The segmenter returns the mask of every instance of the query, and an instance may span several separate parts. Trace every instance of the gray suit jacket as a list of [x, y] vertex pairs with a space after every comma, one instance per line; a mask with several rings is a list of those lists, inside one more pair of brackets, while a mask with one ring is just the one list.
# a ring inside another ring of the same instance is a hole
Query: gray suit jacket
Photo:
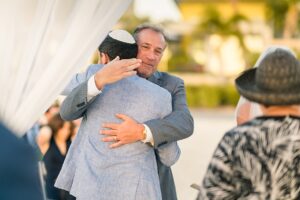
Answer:
[[[153, 135], [154, 140], [155, 148], [162, 146], [160, 145], [168, 144], [173, 141], [177, 141], [191, 136], [194, 130], [194, 126], [193, 119], [187, 106], [185, 89], [183, 80], [179, 78], [164, 72], [160, 72], [156, 71], [148, 80], [166, 89], [171, 93], [172, 99], [172, 113], [162, 119], [154, 119], [146, 122], [145, 124], [148, 125]], [[159, 177], [163, 200], [176, 200], [177, 198], [175, 185], [172, 173], [171, 168], [165, 165], [157, 159]]]
[[[134, 76], [105, 87], [102, 93], [88, 103], [86, 99], [87, 89], [87, 82], [82, 83], [78, 87], [74, 89], [63, 103], [61, 109], [61, 114], [64, 119], [69, 120], [84, 116], [82, 123], [77, 136], [70, 149], [62, 169], [56, 183], [57, 187], [67, 190], [79, 199], [85, 199], [89, 198], [96, 199], [143, 199], [146, 194], [148, 199], [161, 199], [161, 192], [159, 186], [159, 180], [157, 172], [157, 165], [153, 148], [146, 144], [138, 142], [115, 149], [109, 149], [107, 143], [100, 142], [101, 135], [98, 134], [102, 123], [109, 121], [116, 122], [115, 113], [124, 113], [132, 117], [140, 122], [144, 122], [151, 119], [164, 117], [171, 112], [171, 96], [167, 91], [137, 76]], [[157, 151], [161, 161], [166, 165], [171, 165], [178, 159], [180, 152], [176, 142], [160, 146]], [[87, 78], [95, 71], [99, 70], [99, 65], [89, 69], [87, 73]]]

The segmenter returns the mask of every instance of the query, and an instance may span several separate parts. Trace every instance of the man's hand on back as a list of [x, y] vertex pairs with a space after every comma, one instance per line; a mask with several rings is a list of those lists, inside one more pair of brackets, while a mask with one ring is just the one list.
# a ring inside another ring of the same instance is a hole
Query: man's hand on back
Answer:
[[102, 139], [103, 142], [115, 142], [109, 146], [112, 148], [119, 147], [125, 144], [127, 144], [146, 139], [145, 138], [145, 135], [143, 133], [145, 128], [144, 125], [140, 124], [133, 119], [123, 114], [116, 114], [116, 117], [122, 120], [124, 120], [120, 123], [106, 123], [102, 125], [103, 128], [107, 128], [105, 130], [101, 130], [100, 133], [107, 136]]

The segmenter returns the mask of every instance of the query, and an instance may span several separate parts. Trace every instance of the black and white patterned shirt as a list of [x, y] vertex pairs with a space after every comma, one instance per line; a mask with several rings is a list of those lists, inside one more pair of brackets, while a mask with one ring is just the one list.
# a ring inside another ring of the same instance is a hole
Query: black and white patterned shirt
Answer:
[[215, 151], [203, 181], [202, 189], [197, 199], [211, 199], [234, 200], [238, 199], [249, 200], [284, 200], [300, 199], [300, 118], [291, 116], [287, 117], [260, 117], [233, 129], [226, 133], [217, 147]]

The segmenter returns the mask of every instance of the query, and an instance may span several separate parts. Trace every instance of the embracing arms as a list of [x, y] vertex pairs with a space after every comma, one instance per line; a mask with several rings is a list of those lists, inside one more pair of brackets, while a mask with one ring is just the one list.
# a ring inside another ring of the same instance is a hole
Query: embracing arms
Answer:
[[157, 119], [151, 120], [145, 123], [151, 130], [153, 136], [154, 144], [154, 148], [159, 146], [173, 141], [177, 141], [189, 137], [193, 133], [194, 127], [193, 119], [187, 106], [185, 90], [184, 86], [184, 82], [180, 79], [169, 75], [164, 75], [163, 81], [163, 85], [167, 85], [164, 87], [171, 92], [172, 98], [172, 111], [169, 115], [162, 119]]
[[[85, 112], [88, 107], [93, 101], [97, 95], [101, 93], [101, 89], [106, 85], [117, 81], [129, 76], [136, 74], [135, 70], [140, 64], [140, 60], [136, 59], [124, 59], [120, 61], [118, 57], [104, 66], [100, 65], [91, 65], [85, 72], [80, 74], [76, 74], [69, 83], [62, 93], [64, 95], [68, 95], [64, 101], [61, 107], [60, 114], [64, 120], [72, 120], [77, 119], [83, 116]], [[88, 91], [89, 85], [98, 88], [93, 88], [92, 87], [93, 91]]]

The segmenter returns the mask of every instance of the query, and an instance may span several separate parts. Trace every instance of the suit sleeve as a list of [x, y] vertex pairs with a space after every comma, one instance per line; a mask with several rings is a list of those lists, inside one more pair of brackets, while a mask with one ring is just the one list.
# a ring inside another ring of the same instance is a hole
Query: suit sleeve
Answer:
[[187, 106], [185, 89], [183, 80], [176, 78], [176, 83], [174, 88], [171, 92], [172, 98], [172, 113], [162, 119], [156, 119], [148, 121], [145, 123], [150, 129], [152, 133], [154, 142], [155, 149], [161, 145], [166, 144], [170, 142], [177, 141], [189, 137], [193, 132], [194, 128], [194, 124], [193, 119]]
[[179, 158], [181, 153], [180, 149], [177, 143], [178, 142], [170, 142], [170, 143], [162, 145], [157, 149], [155, 150], [157, 151], [156, 154], [157, 154], [159, 159], [164, 165], [169, 167], [175, 164]]
[[63, 119], [69, 121], [77, 119], [83, 117], [89, 105], [94, 101], [95, 97], [90, 100], [89, 101], [87, 96], [88, 90], [88, 81], [91, 76], [95, 74], [98, 70], [102, 68], [104, 66], [98, 65], [92, 65], [83, 73], [81, 73], [74, 75], [72, 79], [61, 94], [64, 95], [68, 95], [64, 101], [63, 102], [60, 109], [60, 114]]
[[60, 114], [63, 119], [69, 121], [77, 119], [83, 117], [89, 105], [93, 102], [96, 97], [88, 101], [87, 96], [87, 89], [88, 81], [85, 81], [77, 86], [75, 89], [73, 89], [63, 102], [60, 109]]
[[78, 86], [80, 84], [86, 81], [102, 67], [104, 66], [100, 65], [94, 64], [95, 65], [90, 65], [85, 72], [81, 73], [78, 73], [73, 76], [71, 80], [61, 93], [61, 95], [62, 95], [66, 96], [70, 94], [72, 90]]

